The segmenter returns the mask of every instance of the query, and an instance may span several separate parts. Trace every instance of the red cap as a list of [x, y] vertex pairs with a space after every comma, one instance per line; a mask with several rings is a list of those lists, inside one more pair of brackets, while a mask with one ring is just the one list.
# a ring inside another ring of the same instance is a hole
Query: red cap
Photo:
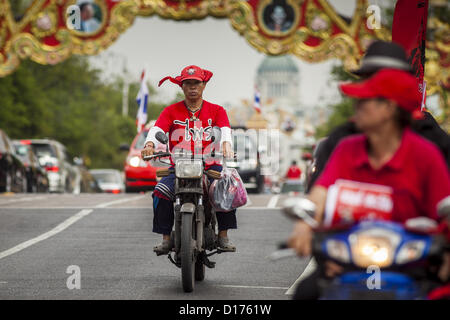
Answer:
[[213, 74], [213, 73], [208, 70], [200, 68], [200, 67], [193, 65], [191, 65], [186, 67], [182, 70], [181, 75], [174, 78], [173, 78], [169, 76], [164, 78], [160, 81], [158, 86], [162, 86], [161, 85], [164, 81], [169, 80], [172, 82], [181, 86], [183, 81], [185, 80], [192, 79], [207, 82], [209, 81]]
[[412, 113], [420, 108], [422, 97], [419, 91], [419, 86], [418, 81], [414, 76], [407, 72], [396, 69], [382, 69], [365, 81], [357, 83], [344, 83], [339, 86], [343, 94], [351, 97], [360, 99], [381, 97], [395, 101], [400, 107]]

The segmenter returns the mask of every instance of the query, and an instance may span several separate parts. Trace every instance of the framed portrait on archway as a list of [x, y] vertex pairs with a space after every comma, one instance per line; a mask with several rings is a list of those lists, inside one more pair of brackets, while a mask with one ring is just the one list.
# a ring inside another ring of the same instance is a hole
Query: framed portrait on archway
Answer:
[[297, 3], [292, 0], [263, 0], [259, 2], [258, 13], [258, 21], [261, 28], [265, 33], [271, 36], [280, 37], [286, 36], [296, 30], [299, 22], [299, 9]]
[[85, 37], [94, 36], [100, 32], [105, 27], [108, 12], [105, 0], [72, 0], [67, 3], [65, 12], [66, 12], [71, 23], [70, 27], [68, 29], [73, 33], [79, 36]]

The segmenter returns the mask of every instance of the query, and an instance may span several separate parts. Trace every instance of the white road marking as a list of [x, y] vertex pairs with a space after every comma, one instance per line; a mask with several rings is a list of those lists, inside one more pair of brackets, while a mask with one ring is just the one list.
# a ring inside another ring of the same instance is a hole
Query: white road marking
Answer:
[[[63, 231], [76, 222], [93, 212], [93, 209], [84, 209], [64, 221], [51, 230], [39, 236], [24, 242], [12, 248], [2, 252], [0, 252], [0, 260], [8, 256], [21, 251], [31, 246], [49, 238]], [[134, 197], [122, 199], [101, 204], [98, 205], [94, 208], [104, 208], [110, 205], [121, 203], [128, 201], [134, 200], [143, 197], [138, 195], [138, 197]]]
[[275, 208], [271, 209], [273, 208], [263, 207], [258, 207], [254, 206], [256, 207], [241, 207], [236, 209], [239, 210], [259, 210], [257, 211], [264, 210], [280, 210], [280, 208]]
[[15, 210], [64, 210], [64, 209], [68, 210], [72, 210], [93, 209], [99, 209], [118, 210], [122, 210], [143, 209], [147, 209], [145, 210], [151, 209], [151, 205], [150, 207], [106, 207], [108, 208], [89, 206], [75, 206], [47, 207], [41, 207], [37, 208], [33, 207], [1, 207], [0, 205], [0, 210], [2, 209]]
[[145, 197], [145, 195], [141, 195], [139, 196], [138, 196], [130, 198], [121, 199], [113, 201], [112, 201], [95, 206], [95, 208], [103, 208], [108, 207], [108, 206], [122, 203], [127, 202], [133, 200], [137, 200]]
[[281, 195], [275, 195], [273, 196], [272, 196], [268, 203], [267, 208], [275, 208], [280, 196]]
[[289, 288], [285, 287], [275, 287], [257, 286], [253, 286], [235, 285], [217, 285], [217, 287], [235, 288], [239, 288], [256, 289], [272, 289], [285, 290]]
[[286, 292], [285, 294], [288, 295], [293, 295], [295, 292], [296, 287], [303, 281], [303, 279], [310, 275], [313, 271], [314, 272], [317, 267], [317, 264], [314, 258], [311, 258], [308, 264], [302, 273], [299, 277], [294, 283]]
[[2, 252], [0, 252], [0, 259], [1, 259], [18, 252], [31, 246], [46, 239], [47, 239], [64, 230], [74, 223], [86, 216], [90, 214], [94, 210], [83, 210], [67, 219], [63, 222], [51, 230], [39, 236], [24, 242], [12, 248]]
[[1, 201], [1, 204], [4, 205], [12, 203], [21, 202], [27, 202], [31, 201], [38, 200], [46, 199], [48, 197], [46, 196], [34, 196], [36, 197], [31, 197], [15, 199], [10, 199], [6, 201]]

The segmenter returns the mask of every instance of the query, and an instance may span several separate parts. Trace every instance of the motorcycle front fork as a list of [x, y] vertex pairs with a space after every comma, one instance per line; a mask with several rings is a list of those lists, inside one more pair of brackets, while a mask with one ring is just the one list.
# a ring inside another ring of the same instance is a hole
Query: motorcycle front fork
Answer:
[[[205, 222], [205, 218], [203, 202], [203, 196], [199, 196], [198, 202], [196, 205], [195, 223], [194, 228], [195, 226], [195, 232], [192, 237], [196, 240], [196, 246], [197, 252], [203, 252], [203, 229]], [[180, 252], [181, 242], [180, 238], [181, 236], [182, 213], [180, 210], [182, 205], [180, 200], [177, 196], [174, 206], [175, 218], [175, 232], [174, 236], [175, 240], [174, 243], [176, 252]]]

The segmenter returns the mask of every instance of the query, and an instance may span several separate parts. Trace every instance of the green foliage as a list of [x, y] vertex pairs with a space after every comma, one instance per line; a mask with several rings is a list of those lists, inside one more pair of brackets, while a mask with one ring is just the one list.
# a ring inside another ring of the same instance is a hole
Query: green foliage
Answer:
[[351, 73], [345, 70], [342, 65], [334, 65], [332, 68], [331, 75], [333, 80], [338, 81], [353, 81], [357, 80], [357, 77]]
[[[139, 82], [131, 83], [129, 90], [129, 113], [127, 117], [122, 116], [122, 97], [123, 79], [116, 79], [106, 85], [100, 79], [101, 71], [90, 67], [87, 58], [74, 56], [62, 63], [52, 66], [43, 66], [30, 61], [23, 61], [17, 71], [10, 75], [0, 79], [0, 127], [13, 139], [36, 138], [51, 138], [57, 140], [66, 145], [70, 156], [81, 156], [85, 158], [88, 166], [92, 168], [109, 167], [119, 169], [123, 168], [125, 153], [118, 150], [120, 143], [130, 143], [136, 134], [135, 118], [138, 106], [135, 100], [139, 87]], [[156, 91], [150, 87], [150, 102], [148, 106], [149, 119], [156, 118], [165, 105], [151, 100]]]

